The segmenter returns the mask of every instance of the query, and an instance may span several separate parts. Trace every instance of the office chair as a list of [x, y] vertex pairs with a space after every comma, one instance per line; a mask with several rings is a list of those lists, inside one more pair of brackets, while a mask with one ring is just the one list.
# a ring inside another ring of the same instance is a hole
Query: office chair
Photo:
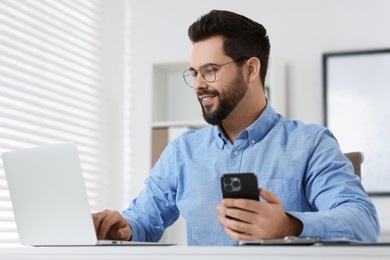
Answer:
[[361, 180], [361, 165], [364, 161], [364, 154], [361, 152], [349, 152], [343, 154], [352, 162], [355, 173]]

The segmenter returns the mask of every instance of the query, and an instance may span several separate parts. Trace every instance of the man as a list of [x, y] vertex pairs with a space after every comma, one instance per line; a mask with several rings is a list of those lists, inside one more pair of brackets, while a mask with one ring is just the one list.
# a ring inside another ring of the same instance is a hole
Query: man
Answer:
[[[211, 126], [200, 130], [187, 132], [169, 144], [145, 181], [145, 188], [123, 213], [107, 210], [93, 215], [96, 228], [99, 238], [150, 241], [158, 241], [165, 229], [182, 214], [187, 223], [187, 240], [189, 245], [234, 245], [239, 240], [251, 240], [281, 238], [286, 236], [319, 237], [323, 239], [345, 238], [366, 241], [377, 241], [379, 226], [375, 208], [367, 196], [351, 164], [341, 151], [336, 140], [329, 130], [317, 125], [306, 125], [300, 122], [288, 120], [274, 111], [264, 96], [264, 84], [270, 48], [269, 39], [263, 26], [243, 16], [227, 11], [211, 11], [189, 27], [189, 36], [193, 44], [190, 67], [183, 75], [187, 84], [192, 87], [200, 103], [204, 118]], [[256, 174], [259, 182], [259, 194], [261, 201], [241, 199], [221, 199], [220, 180], [222, 174], [252, 172]]]

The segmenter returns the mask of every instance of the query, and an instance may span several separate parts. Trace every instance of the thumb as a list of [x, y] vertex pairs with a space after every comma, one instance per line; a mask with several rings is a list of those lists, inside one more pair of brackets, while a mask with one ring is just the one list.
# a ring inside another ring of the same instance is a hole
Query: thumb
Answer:
[[269, 190], [264, 189], [260, 188], [259, 190], [259, 194], [266, 202], [271, 203], [281, 203], [280, 198]]
[[123, 230], [122, 229], [119, 229], [119, 231], [118, 229], [116, 233], [117, 239], [124, 239], [125, 238], [125, 234]]
[[118, 230], [117, 229], [116, 235], [118, 240], [130, 240], [130, 239], [132, 236], [132, 231], [130, 227], [126, 226], [127, 227], [122, 228]]

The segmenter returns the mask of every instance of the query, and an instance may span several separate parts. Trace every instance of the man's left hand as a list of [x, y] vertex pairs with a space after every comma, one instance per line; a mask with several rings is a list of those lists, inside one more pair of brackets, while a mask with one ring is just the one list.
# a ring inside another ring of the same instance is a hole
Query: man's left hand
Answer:
[[286, 236], [296, 236], [300, 234], [302, 230], [302, 223], [297, 219], [292, 216], [285, 213], [280, 198], [268, 190], [263, 189], [259, 189], [259, 194], [266, 202], [262, 202], [248, 199], [223, 199], [221, 204], [216, 207], [219, 222], [224, 225], [225, 232], [234, 240], [256, 240], [282, 238]]

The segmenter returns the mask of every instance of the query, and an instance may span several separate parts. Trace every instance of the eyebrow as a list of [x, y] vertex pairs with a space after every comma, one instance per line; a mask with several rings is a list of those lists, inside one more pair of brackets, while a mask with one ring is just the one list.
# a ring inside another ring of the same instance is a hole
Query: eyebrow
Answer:
[[211, 63], [206, 63], [200, 66], [199, 69], [196, 69], [192, 67], [190, 67], [188, 68], [195, 71], [199, 71], [201, 67], [208, 66], [218, 66], [218, 64], [214, 63], [213, 63], [209, 62]]

